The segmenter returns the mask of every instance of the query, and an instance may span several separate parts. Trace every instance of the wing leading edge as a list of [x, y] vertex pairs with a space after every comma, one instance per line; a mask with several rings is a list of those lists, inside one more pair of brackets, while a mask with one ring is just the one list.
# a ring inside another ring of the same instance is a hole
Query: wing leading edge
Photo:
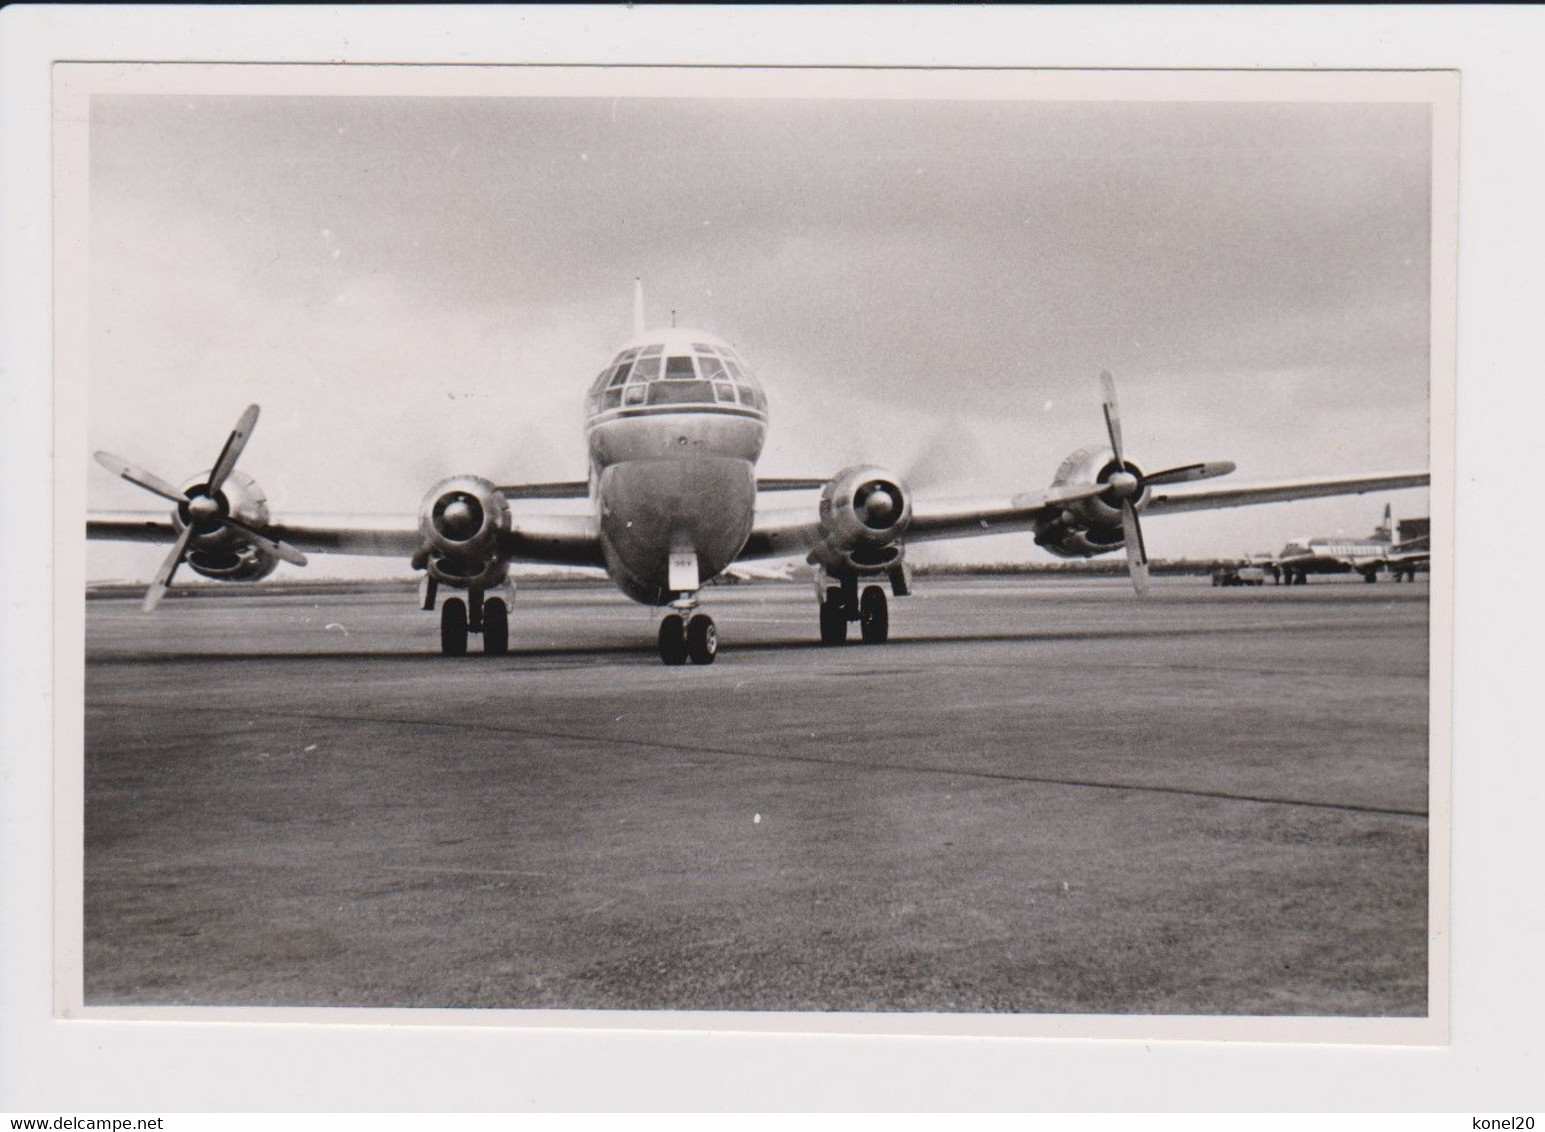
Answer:
[[[416, 517], [330, 514], [326, 515], [297, 515], [284, 522], [270, 523], [266, 529], [276, 537], [304, 551], [345, 555], [411, 558], [422, 542]], [[546, 514], [524, 515], [512, 512], [509, 529], [500, 535], [500, 549], [511, 561], [569, 565], [603, 565], [598, 524], [593, 514]], [[177, 530], [166, 512], [104, 512], [89, 514], [85, 530], [89, 539], [169, 544], [176, 539]]]
[[[915, 501], [905, 541], [938, 540], [1028, 530], [1039, 520], [1051, 517], [1067, 504], [1099, 494], [1106, 486], [1102, 484], [1083, 484], [999, 497]], [[810, 507], [758, 511], [751, 535], [737, 560], [787, 556], [808, 551], [821, 540], [821, 528]]]
[[1144, 509], [1144, 515], [1152, 515], [1224, 508], [1427, 486], [1430, 482], [1430, 472], [1407, 472], [1320, 478], [1268, 484], [1231, 486], [1184, 492], [1156, 492]]

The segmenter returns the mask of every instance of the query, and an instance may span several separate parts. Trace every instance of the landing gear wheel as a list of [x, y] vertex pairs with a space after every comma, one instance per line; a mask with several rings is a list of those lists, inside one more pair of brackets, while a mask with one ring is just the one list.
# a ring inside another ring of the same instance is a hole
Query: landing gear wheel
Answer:
[[845, 644], [848, 622], [840, 587], [829, 587], [825, 599], [821, 601], [819, 609], [821, 643], [830, 646]]
[[486, 656], [502, 656], [508, 652], [508, 612], [503, 600], [498, 598], [485, 599], [483, 607], [483, 649]]
[[868, 586], [863, 590], [860, 602], [860, 622], [862, 641], [867, 644], [884, 644], [888, 638], [888, 603], [883, 589], [878, 586]]
[[467, 608], [465, 602], [459, 598], [449, 598], [441, 605], [441, 640], [442, 654], [448, 656], [462, 656], [466, 654], [468, 641], [468, 625]]
[[691, 617], [687, 623], [685, 637], [685, 646], [688, 657], [694, 664], [703, 665], [712, 664], [716, 657], [718, 644], [716, 628], [712, 618], [704, 614], [698, 614]]
[[687, 648], [686, 637], [682, 617], [671, 613], [662, 619], [659, 629], [658, 642], [659, 654], [663, 663], [669, 666], [678, 666], [684, 664], [687, 658]]

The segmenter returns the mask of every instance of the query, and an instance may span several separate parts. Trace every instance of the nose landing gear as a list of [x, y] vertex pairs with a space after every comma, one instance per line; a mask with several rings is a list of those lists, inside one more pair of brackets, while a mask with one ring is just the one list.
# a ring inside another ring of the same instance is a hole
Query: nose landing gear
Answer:
[[680, 601], [672, 605], [682, 611], [667, 614], [660, 623], [658, 638], [659, 655], [663, 663], [669, 666], [679, 666], [690, 660], [693, 664], [702, 665], [712, 664], [716, 658], [718, 646], [717, 631], [713, 619], [704, 613], [691, 613], [689, 617], [682, 617], [696, 605]]
[[661, 661], [668, 666], [680, 666], [689, 660], [696, 665], [711, 665], [716, 658], [718, 645], [716, 626], [710, 616], [697, 612], [698, 593], [701, 577], [696, 551], [686, 544], [672, 548], [668, 566], [668, 588], [679, 596], [668, 605], [671, 611], [661, 620], [658, 636], [658, 647]]

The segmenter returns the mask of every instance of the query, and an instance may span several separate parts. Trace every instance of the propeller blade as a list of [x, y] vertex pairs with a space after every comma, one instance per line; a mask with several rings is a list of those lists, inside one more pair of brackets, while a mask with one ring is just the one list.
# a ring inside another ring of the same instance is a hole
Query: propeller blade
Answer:
[[1124, 465], [1121, 424], [1114, 380], [1108, 371], [1101, 371], [1101, 380], [1103, 395], [1103, 412], [1114, 457], [1118, 465]]
[[1122, 501], [1122, 522], [1129, 572], [1134, 588], [1139, 597], [1146, 596], [1149, 590], [1148, 560], [1137, 513], [1129, 501]]
[[301, 552], [288, 544], [276, 539], [259, 529], [231, 517], [227, 516], [224, 523], [242, 532], [255, 543], [272, 554], [296, 566], [307, 566], [307, 559]]
[[213, 495], [218, 491], [235, 466], [236, 462], [250, 437], [259, 415], [259, 405], [253, 404], [247, 407], [226, 442], [211, 472], [208, 487], [209, 494]]
[[177, 569], [183, 560], [189, 542], [193, 534], [193, 526], [186, 526], [182, 531], [155, 576], [142, 604], [142, 610], [146, 613], [153, 612], [162, 600]]
[[99, 464], [112, 473], [173, 503], [187, 503], [187, 497], [173, 486], [151, 473], [137, 467], [120, 457], [104, 451], [97, 451], [93, 456]]
[[1163, 485], [1194, 482], [1226, 475], [1232, 473], [1237, 466], [1230, 461], [1189, 464], [1144, 475], [1144, 482], [1150, 485]]

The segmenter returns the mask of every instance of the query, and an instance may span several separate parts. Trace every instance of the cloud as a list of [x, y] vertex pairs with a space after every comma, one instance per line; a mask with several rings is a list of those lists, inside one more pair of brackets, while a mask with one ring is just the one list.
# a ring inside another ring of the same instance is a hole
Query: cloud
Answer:
[[[959, 420], [979, 441], [961, 473], [1001, 490], [1044, 483], [1065, 453], [1101, 437], [1096, 374], [1118, 374], [1132, 447], [1150, 467], [1195, 458], [1234, 458], [1250, 478], [1423, 465], [1427, 457], [1428, 131], [1424, 108], [1398, 105], [1273, 105], [180, 97], [122, 96], [92, 102], [92, 440], [173, 476], [207, 466], [243, 404], [261, 401], [265, 417], [245, 462], [281, 510], [411, 510], [434, 478], [468, 470], [502, 480], [584, 478], [579, 409], [585, 386], [629, 327], [631, 278], [644, 275], [654, 320], [708, 326], [744, 349], [774, 397], [766, 473], [817, 475], [863, 459], [905, 466], [944, 420]], [[1278, 542], [1278, 508], [1216, 515], [1152, 533], [1156, 554]], [[92, 507], [145, 506], [131, 487], [93, 475]], [[1365, 500], [1302, 510], [1361, 530]]]

